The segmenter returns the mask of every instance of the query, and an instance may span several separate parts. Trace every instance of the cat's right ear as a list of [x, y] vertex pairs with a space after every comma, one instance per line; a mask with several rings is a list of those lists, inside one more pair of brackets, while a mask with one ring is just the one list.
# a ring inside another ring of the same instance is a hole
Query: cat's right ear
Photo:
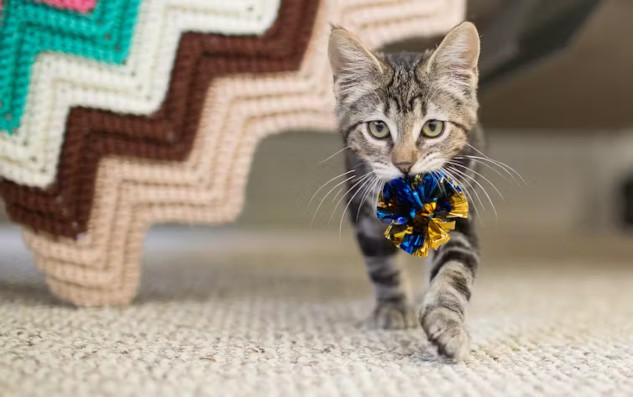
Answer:
[[366, 81], [375, 79], [385, 72], [387, 67], [369, 50], [366, 48], [356, 36], [344, 28], [337, 26], [333, 26], [329, 39], [328, 54], [330, 65], [335, 78], [356, 81]]
[[478, 32], [474, 24], [470, 22], [464, 22], [451, 30], [445, 37], [426, 63], [421, 66], [424, 71], [442, 77], [448, 77], [451, 82], [467, 87], [471, 88], [476, 86], [478, 78], [478, 67], [477, 67], [480, 51], [480, 41]]

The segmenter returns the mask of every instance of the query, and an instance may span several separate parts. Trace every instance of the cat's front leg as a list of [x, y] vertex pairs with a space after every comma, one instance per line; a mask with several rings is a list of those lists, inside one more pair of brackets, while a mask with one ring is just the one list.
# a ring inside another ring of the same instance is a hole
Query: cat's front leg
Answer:
[[374, 287], [376, 298], [376, 306], [373, 312], [364, 324], [373, 328], [388, 329], [403, 329], [417, 326], [416, 314], [404, 287], [403, 278], [404, 274], [394, 261], [394, 257], [398, 250], [391, 242], [384, 237], [385, 226], [377, 220], [368, 207], [365, 211], [361, 211], [358, 220], [353, 219], [358, 243], [362, 252], [365, 263], [367, 267], [368, 275]]
[[422, 307], [419, 314], [419, 320], [430, 342], [437, 346], [439, 352], [457, 361], [462, 360], [468, 356], [470, 349], [470, 338], [465, 326], [465, 317], [466, 307], [470, 298], [476, 270], [479, 262], [477, 241], [469, 219], [459, 219], [448, 243], [440, 247], [434, 258], [431, 274], [431, 283], [429, 289], [425, 295]]

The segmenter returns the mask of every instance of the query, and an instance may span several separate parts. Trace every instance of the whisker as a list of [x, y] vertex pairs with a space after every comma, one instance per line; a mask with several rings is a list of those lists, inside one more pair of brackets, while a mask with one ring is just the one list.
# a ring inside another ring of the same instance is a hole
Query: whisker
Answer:
[[467, 143], [468, 146], [478, 153], [484, 157], [474, 156], [470, 156], [472, 157], [485, 160], [488, 160], [503, 168], [506, 168], [513, 172], [513, 173], [521, 179], [522, 183], [526, 183], [524, 178], [513, 168], [507, 164], [500, 161], [492, 158], [487, 155], [472, 145]]
[[378, 181], [376, 188], [377, 188], [376, 191], [374, 199], [374, 202], [377, 203], [382, 192], [384, 188], [386, 182], [379, 178]]
[[350, 170], [346, 172], [338, 175], [332, 178], [319, 187], [315, 193], [313, 195], [309, 201], [306, 207], [305, 211], [307, 211], [309, 208], [311, 204], [319, 192], [326, 186], [330, 183], [337, 179], [345, 176], [354, 171]]
[[378, 177], [377, 176], [375, 185], [372, 188], [372, 189], [376, 194], [375, 199], [374, 197], [373, 203], [377, 203], [379, 197], [382, 192], [383, 181], [382, 178]]
[[436, 159], [441, 161], [442, 163], [442, 156], [436, 152], [431, 152], [433, 153], [428, 154], [423, 160], [422, 164], [419, 166], [423, 169], [430, 168], [432, 168], [428, 166]]
[[[474, 200], [472, 200], [472, 195], [474, 195], [478, 202], [480, 206], [478, 210], [485, 210], [486, 208], [475, 186], [473, 186], [471, 182], [462, 178], [454, 173], [452, 173], [449, 169], [443, 168], [444, 171], [452, 178], [458, 182], [463, 190], [467, 193], [471, 195], [471, 200], [474, 206], [476, 204]], [[453, 172], [456, 171], [451, 168]]]
[[503, 168], [509, 169], [511, 171], [517, 176], [520, 178], [523, 183], [525, 183], [525, 181], [521, 174], [519, 173], [513, 168], [507, 164], [499, 160], [493, 158], [489, 156], [474, 146], [468, 143], [466, 144], [482, 157], [475, 156], [471, 156], [473, 157], [485, 160], [488, 160]]
[[[339, 190], [333, 198], [332, 201], [336, 201], [341, 193], [342, 192], [347, 192], [347, 190], [345, 189], [341, 190]], [[375, 173], [373, 170], [370, 170], [370, 171], [363, 175], [364, 176], [366, 176], [372, 173], [376, 174]], [[352, 188], [348, 189], [351, 190], [351, 189]]]
[[372, 191], [376, 194], [373, 200], [372, 204], [376, 205], [382, 191], [383, 182], [382, 178], [378, 177], [376, 179], [376, 183], [372, 187]]
[[356, 220], [358, 220], [360, 209], [365, 205], [369, 205], [371, 209], [376, 207], [376, 202], [369, 199], [369, 197], [376, 188], [380, 181], [380, 176], [375, 176], [367, 187], [365, 193], [361, 199], [361, 204], [357, 213]]
[[[342, 226], [345, 214], [351, 203], [354, 199], [357, 194], [362, 190], [360, 189], [358, 189], [352, 196], [348, 202], [341, 215], [341, 218], [339, 224], [339, 241], [340, 241], [342, 233]], [[373, 174], [373, 171], [369, 171], [372, 172]]]
[[479, 173], [471, 168], [465, 166], [461, 164], [450, 161], [448, 163], [454, 166], [457, 166], [462, 168], [468, 170], [472, 171], [475, 175], [477, 175], [490, 184], [493, 188], [498, 193], [502, 200], [505, 200], [503, 196], [497, 187], [487, 178], [480, 173]]
[[342, 152], [350, 148], [350, 146], [347, 146], [339, 150], [325, 159], [321, 160], [316, 164], [320, 165], [330, 160]]
[[[439, 182], [442, 179], [440, 174], [435, 170], [430, 171], [430, 172], [434, 179], [435, 180]], [[442, 191], [444, 194], [446, 193], [444, 185], [443, 184], [439, 186]]]
[[311, 229], [314, 223], [317, 214], [323, 203], [328, 196], [339, 186], [354, 178], [356, 176], [354, 175], [353, 175], [349, 177], [340, 182], [330, 189], [326, 194], [321, 200], [315, 211], [310, 225], [310, 229]]
[[498, 172], [498, 168], [503, 171], [512, 179], [513, 183], [518, 185], [525, 184], [524, 182], [517, 179], [516, 175], [511, 172], [502, 165], [502, 163], [498, 163], [493, 160], [489, 158], [485, 158], [477, 156], [467, 155], [460, 156], [456, 156], [455, 159], [465, 159], [469, 161], [473, 161], [486, 166]]
[[361, 197], [360, 204], [358, 207], [356, 217], [356, 221], [358, 221], [360, 211], [365, 203], [368, 197], [371, 192], [376, 186], [380, 178], [378, 176], [374, 176], [370, 183], [365, 190], [364, 194]]
[[[472, 185], [468, 181], [464, 181], [459, 178], [446, 169], [444, 167], [442, 170], [450, 177], [454, 180], [458, 182], [467, 197], [472, 204], [474, 209], [478, 215], [485, 209], [485, 207], [476, 189], [474, 189]], [[480, 206], [478, 209], [477, 204], [472, 197], [474, 193]], [[467, 187], [472, 191], [468, 191]], [[481, 216], [480, 218], [479, 218], [481, 223]]]
[[[373, 171], [369, 171], [357, 180], [352, 186], [347, 189], [343, 189], [344, 191], [343, 195], [340, 198], [336, 203], [334, 208], [332, 211], [330, 216], [328, 220], [328, 224], [330, 223], [339, 205], [345, 198], [347, 193], [351, 192], [355, 187], [371, 178]], [[333, 200], [333, 202], [336, 198], [336, 195]], [[338, 192], [337, 195], [338, 197]]]
[[[510, 181], [516, 184], [518, 184], [516, 177], [503, 168], [493, 163], [491, 164], [487, 162], [477, 159], [470, 157], [460, 156], [456, 156], [452, 159], [460, 160], [459, 159], [465, 160], [470, 163], [476, 163], [485, 166], [500, 177], [506, 182]], [[510, 179], [504, 174], [499, 171], [499, 169], [506, 172], [510, 177]], [[494, 164], [497, 167], [493, 167]], [[474, 167], [470, 169], [474, 169]]]
[[455, 168], [451, 167], [451, 171], [457, 172], [459, 174], [472, 180], [472, 182], [473, 182], [478, 185], [480, 189], [481, 189], [488, 199], [494, 212], [496, 217], [498, 218], [498, 214], [493, 202], [490, 196], [484, 187], [473, 177]]
[[342, 193], [344, 197], [344, 195], [347, 191], [348, 190], [346, 187], [342, 187], [344, 188], [339, 189], [334, 196], [333, 196], [331, 201], [333, 202], [337, 201], [337, 200], [341, 195]]

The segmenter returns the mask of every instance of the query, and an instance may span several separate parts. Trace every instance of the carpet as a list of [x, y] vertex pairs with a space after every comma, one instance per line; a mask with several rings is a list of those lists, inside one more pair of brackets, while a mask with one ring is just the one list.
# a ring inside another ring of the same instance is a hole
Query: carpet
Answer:
[[[467, 315], [473, 341], [472, 357], [466, 363], [452, 364], [435, 353], [420, 329], [401, 331], [370, 330], [357, 325], [372, 309], [371, 288], [365, 277], [359, 255], [349, 238], [318, 232], [243, 231], [231, 229], [186, 230], [165, 228], [149, 232], [141, 290], [132, 307], [77, 309], [53, 299], [21, 244], [16, 228], [0, 231], [0, 396], [268, 396], [276, 395], [329, 396], [438, 396], [633, 395], [633, 267], [623, 258], [596, 260], [589, 255], [557, 257], [545, 254], [524, 255], [506, 246], [510, 253], [492, 249], [478, 278], [472, 304]], [[424, 275], [415, 261], [402, 258], [417, 286]]]

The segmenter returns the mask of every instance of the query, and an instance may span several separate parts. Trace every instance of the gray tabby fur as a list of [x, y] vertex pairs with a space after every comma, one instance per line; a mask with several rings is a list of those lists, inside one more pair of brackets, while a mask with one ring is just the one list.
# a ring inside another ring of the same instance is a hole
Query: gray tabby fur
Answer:
[[[377, 298], [376, 308], [368, 321], [370, 325], [381, 328], [406, 328], [420, 323], [428, 338], [441, 353], [459, 361], [469, 353], [469, 336], [464, 325], [466, 304], [470, 298], [475, 274], [479, 261], [477, 240], [471, 225], [472, 219], [459, 220], [449, 242], [435, 252], [431, 273], [431, 283], [417, 316], [403, 287], [402, 273], [392, 258], [398, 250], [383, 236], [386, 226], [377, 220], [375, 215], [376, 197], [385, 182], [407, 173], [414, 174], [443, 169], [457, 175], [456, 169], [474, 178], [473, 164], [459, 155], [469, 154], [482, 144], [482, 133], [477, 120], [477, 61], [479, 53], [479, 36], [473, 24], [466, 22], [450, 31], [437, 49], [418, 53], [382, 54], [370, 51], [351, 33], [341, 27], [333, 27], [329, 44], [329, 57], [334, 76], [334, 89], [337, 102], [336, 112], [340, 129], [346, 145], [346, 164], [355, 177], [348, 182], [349, 211]], [[428, 138], [421, 133], [423, 124], [430, 119], [445, 121], [444, 132], [437, 138]], [[380, 120], [389, 127], [390, 135], [387, 139], [376, 139], [368, 131], [368, 121]], [[462, 168], [447, 164], [451, 160]]]

